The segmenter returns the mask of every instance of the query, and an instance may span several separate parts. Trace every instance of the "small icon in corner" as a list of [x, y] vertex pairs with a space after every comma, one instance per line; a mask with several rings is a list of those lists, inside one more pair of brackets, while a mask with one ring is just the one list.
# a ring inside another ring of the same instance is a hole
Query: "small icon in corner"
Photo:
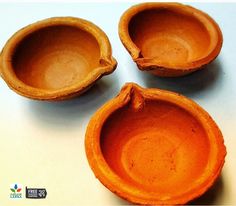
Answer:
[[46, 198], [47, 194], [47, 193], [46, 189], [42, 188], [27, 188], [26, 186], [26, 198], [38, 199], [42, 199]]
[[22, 198], [22, 186], [20, 184], [14, 183], [16, 184], [11, 184], [10, 189], [11, 190], [10, 197], [11, 198], [17, 199], [18, 198]]

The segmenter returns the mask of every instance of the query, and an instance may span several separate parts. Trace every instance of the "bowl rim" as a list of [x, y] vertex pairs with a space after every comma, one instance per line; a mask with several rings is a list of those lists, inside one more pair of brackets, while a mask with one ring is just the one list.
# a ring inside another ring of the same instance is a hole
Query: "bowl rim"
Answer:
[[[112, 50], [111, 45], [107, 36], [100, 28], [93, 23], [84, 19], [75, 17], [65, 16], [67, 17], [53, 17], [41, 20], [31, 24], [17, 31], [6, 43], [1, 52], [0, 57], [0, 74], [5, 81], [11, 89], [23, 96], [28, 97], [33, 99], [44, 100], [57, 100], [69, 98], [80, 94], [87, 89], [94, 83], [104, 75], [112, 73], [115, 69], [117, 64], [116, 60], [112, 56]], [[33, 33], [44, 28], [49, 28], [56, 26], [67, 26], [77, 28], [86, 32], [94, 37], [97, 42], [99, 46], [100, 52], [100, 65], [94, 69], [91, 73], [81, 81], [60, 89], [50, 90], [35, 87], [28, 85], [19, 79], [16, 75], [13, 68], [12, 63], [12, 56], [15, 51], [15, 49], [24, 38]]]
[[[182, 71], [182, 73], [190, 72], [200, 68], [208, 64], [216, 58], [220, 52], [223, 44], [223, 36], [220, 28], [213, 18], [206, 13], [198, 9], [191, 6], [180, 3], [164, 2], [148, 2], [146, 3], [142, 3], [132, 6], [124, 12], [120, 18], [119, 25], [119, 36], [121, 41], [124, 46], [128, 51], [133, 59], [138, 65], [140, 70], [145, 70], [150, 71], [155, 70], [158, 68], [170, 72]], [[161, 64], [155, 61], [155, 58], [145, 58], [141, 56], [141, 51], [135, 44], [132, 40], [130, 36], [128, 27], [131, 20], [136, 15], [146, 10], [154, 10], [156, 9], [168, 9], [171, 11], [176, 11], [186, 13], [202, 23], [204, 25], [210, 36], [211, 43], [210, 48], [208, 53], [202, 57], [196, 60], [184, 63], [181, 65], [171, 65], [171, 67], [167, 65]]]
[[[123, 87], [118, 95], [103, 105], [93, 116], [88, 124], [85, 139], [85, 150], [89, 164], [93, 172], [100, 182], [111, 191], [124, 199], [136, 204], [152, 204], [156, 205], [163, 204], [184, 204], [200, 196], [208, 189], [209, 189], [216, 180], [220, 173], [223, 166], [226, 153], [226, 149], [224, 144], [224, 140], [221, 132], [216, 124], [209, 114], [196, 103], [186, 97], [176, 93], [164, 90], [154, 89], [145, 89], [134, 83], [127, 83]], [[130, 185], [111, 169], [103, 156], [100, 145], [100, 136], [103, 125], [108, 118], [113, 112], [129, 103], [131, 101], [136, 101], [134, 99], [136, 95], [141, 95], [144, 99], [161, 100], [175, 105], [182, 108], [187, 111], [196, 118], [203, 127], [209, 140], [210, 144], [209, 161], [202, 175], [198, 180], [195, 185], [191, 186], [191, 188], [183, 194], [176, 197], [158, 197], [155, 193], [151, 193]]]

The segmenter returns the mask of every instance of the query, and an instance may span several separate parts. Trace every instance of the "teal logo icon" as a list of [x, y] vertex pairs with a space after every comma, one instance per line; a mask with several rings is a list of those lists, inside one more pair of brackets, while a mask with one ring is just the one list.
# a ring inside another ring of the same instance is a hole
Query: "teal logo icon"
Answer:
[[10, 187], [11, 194], [10, 192], [10, 198], [12, 198], [17, 199], [22, 198], [22, 186], [20, 184], [14, 183], [16, 184], [12, 184]]

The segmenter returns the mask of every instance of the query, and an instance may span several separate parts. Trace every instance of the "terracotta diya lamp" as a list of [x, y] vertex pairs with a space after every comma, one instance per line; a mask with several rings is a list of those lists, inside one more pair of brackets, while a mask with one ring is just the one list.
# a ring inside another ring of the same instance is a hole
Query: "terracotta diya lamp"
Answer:
[[107, 36], [103, 31], [91, 22], [79, 18], [67, 17], [59, 17], [55, 18], [51, 18], [34, 23], [20, 30], [12, 36], [3, 49], [0, 59], [1, 75], [10, 88], [21, 95], [34, 99], [43, 100], [58, 100], [70, 98], [81, 94], [89, 88], [99, 79], [104, 75], [112, 73], [117, 65], [116, 61], [112, 56], [111, 46]]
[[145, 89], [133, 83], [128, 83], [122, 89], [118, 96], [108, 102], [98, 110], [92, 118], [87, 128], [85, 145], [87, 157], [90, 165], [96, 177], [110, 190], [119, 196], [133, 203], [158, 205], [167, 204], [185, 204], [203, 194], [207, 189], [211, 187], [219, 175], [223, 166], [226, 153], [226, 150], [221, 132], [209, 114], [193, 101], [179, 94], [163, 90], [155, 89]]
[[195, 8], [178, 3], [143, 3], [132, 7], [125, 12], [120, 19], [119, 30], [120, 39], [138, 66], [141, 71], [149, 71], [154, 74], [160, 76], [169, 77], [182, 76], [188, 74], [197, 70], [208, 64], [216, 58], [220, 51], [222, 46], [222, 34], [220, 29], [216, 22], [207, 14]]

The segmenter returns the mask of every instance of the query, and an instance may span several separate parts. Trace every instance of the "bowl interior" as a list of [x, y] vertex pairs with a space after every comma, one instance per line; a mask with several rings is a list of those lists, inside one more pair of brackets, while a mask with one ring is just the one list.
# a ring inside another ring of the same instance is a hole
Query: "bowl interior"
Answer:
[[145, 102], [145, 107], [140, 111], [134, 111], [130, 105], [126, 106], [113, 113], [106, 121], [102, 129], [100, 143], [102, 153], [109, 167], [126, 182], [134, 187], [163, 196], [177, 196], [186, 192], [197, 182], [204, 172], [208, 161], [209, 153], [209, 141], [205, 132], [201, 124], [189, 113], [180, 107], [164, 101], [158, 101], [150, 100]]
[[76, 27], [61, 25], [56, 26], [50, 26], [38, 30], [26, 36], [15, 49], [12, 61], [13, 68], [18, 78], [26, 84], [37, 88], [53, 90], [63, 88], [82, 80], [95, 68], [98, 67], [99, 63], [100, 53], [99, 46], [96, 40], [91, 34]]
[[210, 44], [210, 37], [208, 32], [205, 26], [196, 18], [192, 15], [186, 12], [182, 11], [175, 10], [170, 8], [161, 8], [155, 9], [145, 10], [135, 15], [131, 20], [129, 24], [129, 33], [132, 40], [137, 46], [141, 51], [141, 55], [145, 58], [155, 58], [159, 61], [163, 63], [168, 65], [171, 60], [171, 64], [179, 65], [196, 60], [200, 59], [205, 56], [208, 52]]

